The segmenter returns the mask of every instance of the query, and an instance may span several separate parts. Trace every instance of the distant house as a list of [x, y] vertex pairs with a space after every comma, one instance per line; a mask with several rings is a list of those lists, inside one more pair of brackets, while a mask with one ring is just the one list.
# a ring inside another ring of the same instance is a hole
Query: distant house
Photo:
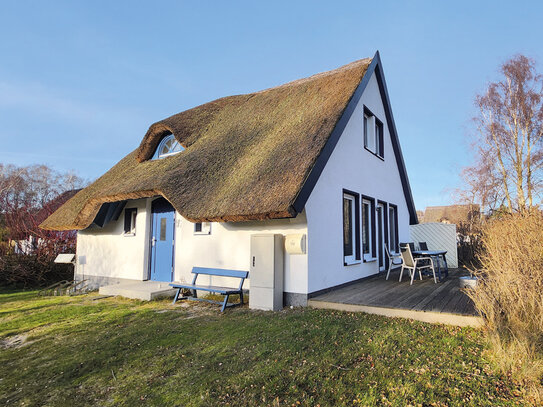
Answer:
[[443, 223], [450, 223], [459, 225], [472, 222], [480, 217], [480, 209], [479, 205], [473, 204], [457, 204], [459, 205], [437, 206], [431, 206], [426, 208], [422, 217], [418, 217], [421, 223], [432, 223], [436, 222]]
[[283, 264], [285, 300], [287, 304], [305, 304], [308, 298], [330, 288], [352, 282], [385, 270], [387, 261], [384, 250], [385, 244], [393, 252], [399, 252], [399, 242], [409, 240], [409, 225], [418, 221], [392, 112], [380, 57], [377, 52], [374, 57], [360, 60], [336, 69], [255, 93], [225, 97], [182, 112], [151, 125], [138, 147], [92, 184], [78, 193], [45, 221], [40, 227], [53, 230], [78, 229], [76, 279], [83, 275], [95, 286], [130, 281], [190, 281], [193, 266], [249, 270], [251, 263], [251, 235], [264, 233], [304, 236], [305, 246], [297, 253], [285, 251]]

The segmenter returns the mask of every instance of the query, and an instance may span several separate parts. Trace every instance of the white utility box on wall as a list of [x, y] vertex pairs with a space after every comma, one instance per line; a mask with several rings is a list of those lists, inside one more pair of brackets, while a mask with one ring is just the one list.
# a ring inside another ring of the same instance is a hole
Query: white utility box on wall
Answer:
[[249, 276], [250, 282], [249, 305], [251, 309], [270, 310], [276, 311], [283, 309], [283, 267], [284, 249], [283, 236], [280, 234], [257, 234], [251, 236], [251, 244], [250, 271]]
[[285, 249], [287, 253], [292, 254], [306, 254], [306, 234], [290, 234], [285, 236]]

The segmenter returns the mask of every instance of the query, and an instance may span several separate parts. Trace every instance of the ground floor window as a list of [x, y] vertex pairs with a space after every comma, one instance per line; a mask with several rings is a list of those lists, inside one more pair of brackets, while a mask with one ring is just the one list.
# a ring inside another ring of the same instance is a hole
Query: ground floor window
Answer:
[[136, 226], [137, 208], [126, 208], [125, 210], [124, 227], [124, 234], [132, 236], [135, 235], [136, 231]]
[[199, 235], [207, 235], [211, 234], [211, 223], [209, 222], [198, 222], [194, 224], [194, 234]]
[[375, 234], [374, 230], [375, 216], [375, 200], [368, 197], [364, 197], [362, 201], [362, 245], [363, 251], [364, 261], [370, 261], [375, 260], [376, 255], [375, 246]]
[[397, 206], [389, 203], [389, 248], [391, 252], [398, 253], [399, 251], [398, 243], [399, 239], [398, 236], [398, 219]]
[[344, 264], [347, 265], [354, 264], [360, 262], [360, 241], [359, 237], [360, 231], [359, 202], [358, 194], [347, 192], [343, 192], [343, 244]]

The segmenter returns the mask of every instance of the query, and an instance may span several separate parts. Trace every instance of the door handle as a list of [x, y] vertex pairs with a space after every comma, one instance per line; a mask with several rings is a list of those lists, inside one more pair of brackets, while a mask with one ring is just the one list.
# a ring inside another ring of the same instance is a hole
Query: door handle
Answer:
[[152, 246], [155, 246], [156, 241], [158, 240], [153, 236], [152, 239]]

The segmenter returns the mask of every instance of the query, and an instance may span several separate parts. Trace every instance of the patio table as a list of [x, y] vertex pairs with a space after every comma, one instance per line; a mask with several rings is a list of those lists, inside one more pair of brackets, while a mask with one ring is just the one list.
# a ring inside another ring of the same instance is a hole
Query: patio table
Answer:
[[[439, 259], [439, 257], [442, 257], [444, 264], [444, 272], [446, 277], [448, 277], [448, 267], [446, 259], [446, 255], [447, 251], [441, 250], [416, 250], [411, 253], [417, 257], [430, 257], [434, 258]], [[441, 282], [442, 279], [442, 269], [439, 260], [437, 260], [437, 265], [438, 277]]]

